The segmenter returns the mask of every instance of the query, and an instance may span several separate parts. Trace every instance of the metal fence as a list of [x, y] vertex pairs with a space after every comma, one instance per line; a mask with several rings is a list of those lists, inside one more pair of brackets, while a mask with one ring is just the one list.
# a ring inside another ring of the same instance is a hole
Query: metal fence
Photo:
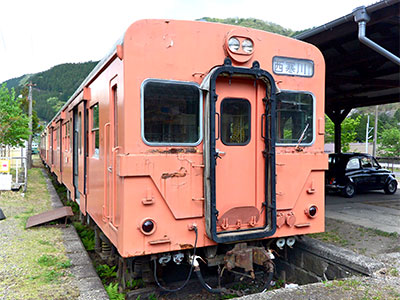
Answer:
[[376, 157], [378, 161], [381, 166], [392, 170], [392, 172], [396, 172], [396, 170], [399, 174], [400, 170], [400, 157]]
[[27, 170], [28, 172], [27, 163], [27, 158], [23, 156], [12, 156], [12, 152], [10, 156], [0, 157], [0, 190], [19, 190], [23, 186], [24, 193], [26, 192], [27, 186]]

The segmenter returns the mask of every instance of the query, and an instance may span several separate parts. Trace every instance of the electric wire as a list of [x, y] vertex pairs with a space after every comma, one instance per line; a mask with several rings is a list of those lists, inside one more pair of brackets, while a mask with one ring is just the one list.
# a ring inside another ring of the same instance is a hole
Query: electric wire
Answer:
[[174, 289], [170, 289], [165, 287], [161, 285], [157, 277], [156, 271], [157, 265], [157, 259], [154, 259], [154, 278], [158, 286], [158, 287], [167, 292], [177, 292], [181, 290], [186, 286], [190, 279], [194, 268], [194, 264], [196, 252], [198, 236], [198, 232], [197, 227], [193, 227], [196, 235], [194, 246], [194, 250], [193, 254], [192, 259], [190, 270], [185, 282], [178, 288]]

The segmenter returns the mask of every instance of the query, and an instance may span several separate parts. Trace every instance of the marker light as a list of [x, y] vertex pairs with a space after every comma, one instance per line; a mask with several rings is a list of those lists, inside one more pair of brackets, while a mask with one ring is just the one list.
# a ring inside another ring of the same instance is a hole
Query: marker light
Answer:
[[233, 52], [235, 52], [239, 50], [240, 46], [240, 44], [239, 40], [233, 37], [229, 39], [228, 44], [229, 49]]
[[251, 53], [253, 50], [253, 42], [249, 39], [244, 39], [242, 43], [242, 47], [243, 51], [247, 53]]
[[141, 228], [143, 233], [147, 235], [153, 233], [155, 229], [155, 226], [154, 221], [150, 220], [151, 219], [146, 219], [146, 220], [142, 222], [142, 224]]
[[318, 208], [314, 205], [311, 206], [307, 209], [305, 209], [305, 213], [308, 217], [312, 218], [316, 218], [315, 217], [318, 211]]

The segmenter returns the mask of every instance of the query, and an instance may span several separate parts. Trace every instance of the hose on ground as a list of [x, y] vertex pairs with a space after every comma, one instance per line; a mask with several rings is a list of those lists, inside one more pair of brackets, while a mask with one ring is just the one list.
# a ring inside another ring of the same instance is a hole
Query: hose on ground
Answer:
[[199, 280], [202, 285], [207, 291], [211, 293], [218, 294], [222, 293], [222, 290], [220, 289], [211, 288], [205, 281], [201, 273], [200, 268], [197, 267], [195, 270], [195, 274], [196, 274]]

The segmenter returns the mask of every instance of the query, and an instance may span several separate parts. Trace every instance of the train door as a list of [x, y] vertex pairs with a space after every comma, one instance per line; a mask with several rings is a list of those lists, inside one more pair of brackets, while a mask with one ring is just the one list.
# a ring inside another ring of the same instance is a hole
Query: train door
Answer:
[[54, 136], [53, 138], [54, 132], [53, 127], [50, 127], [50, 146], [49, 151], [50, 159], [49, 159], [51, 167], [54, 163], [54, 157], [53, 153], [54, 145]]
[[257, 68], [251, 69], [237, 68], [229, 66], [223, 66], [213, 71], [209, 79], [209, 103], [205, 105], [208, 109], [209, 125], [206, 124], [206, 136], [208, 131], [209, 135], [206, 139], [206, 147], [210, 148], [206, 166], [206, 177], [210, 178], [209, 185], [206, 185], [207, 202], [210, 202], [210, 227], [206, 230], [215, 242], [230, 242], [270, 236], [276, 231], [275, 182], [274, 124], [274, 106], [275, 90], [272, 76], [267, 72]]
[[104, 143], [105, 155], [104, 162], [105, 160], [105, 205], [106, 209], [105, 210], [108, 221], [115, 229], [117, 226], [117, 220], [116, 222], [117, 214], [117, 187], [116, 180], [117, 182], [116, 163], [116, 156], [120, 148], [118, 141], [118, 77], [116, 77], [110, 81], [109, 102], [108, 122], [105, 123]]
[[73, 111], [73, 118], [74, 120], [73, 129], [73, 176], [74, 196], [75, 200], [79, 205], [80, 203], [79, 186], [79, 158], [80, 144], [80, 140], [81, 130], [80, 132], [81, 124], [81, 114], [79, 114], [78, 110], [77, 106]]
[[[59, 123], [58, 134], [58, 140], [59, 158], [59, 165], [60, 175], [62, 179], [62, 175], [63, 170], [62, 166], [63, 160], [63, 146], [62, 142], [63, 138], [63, 130], [62, 121], [61, 119]], [[61, 182], [63, 180], [61, 179], [60, 179]]]
[[85, 102], [81, 101], [73, 110], [73, 171], [73, 175], [74, 197], [76, 202], [81, 205], [81, 199], [85, 194], [85, 164], [86, 142], [86, 129], [85, 123], [86, 115]]

